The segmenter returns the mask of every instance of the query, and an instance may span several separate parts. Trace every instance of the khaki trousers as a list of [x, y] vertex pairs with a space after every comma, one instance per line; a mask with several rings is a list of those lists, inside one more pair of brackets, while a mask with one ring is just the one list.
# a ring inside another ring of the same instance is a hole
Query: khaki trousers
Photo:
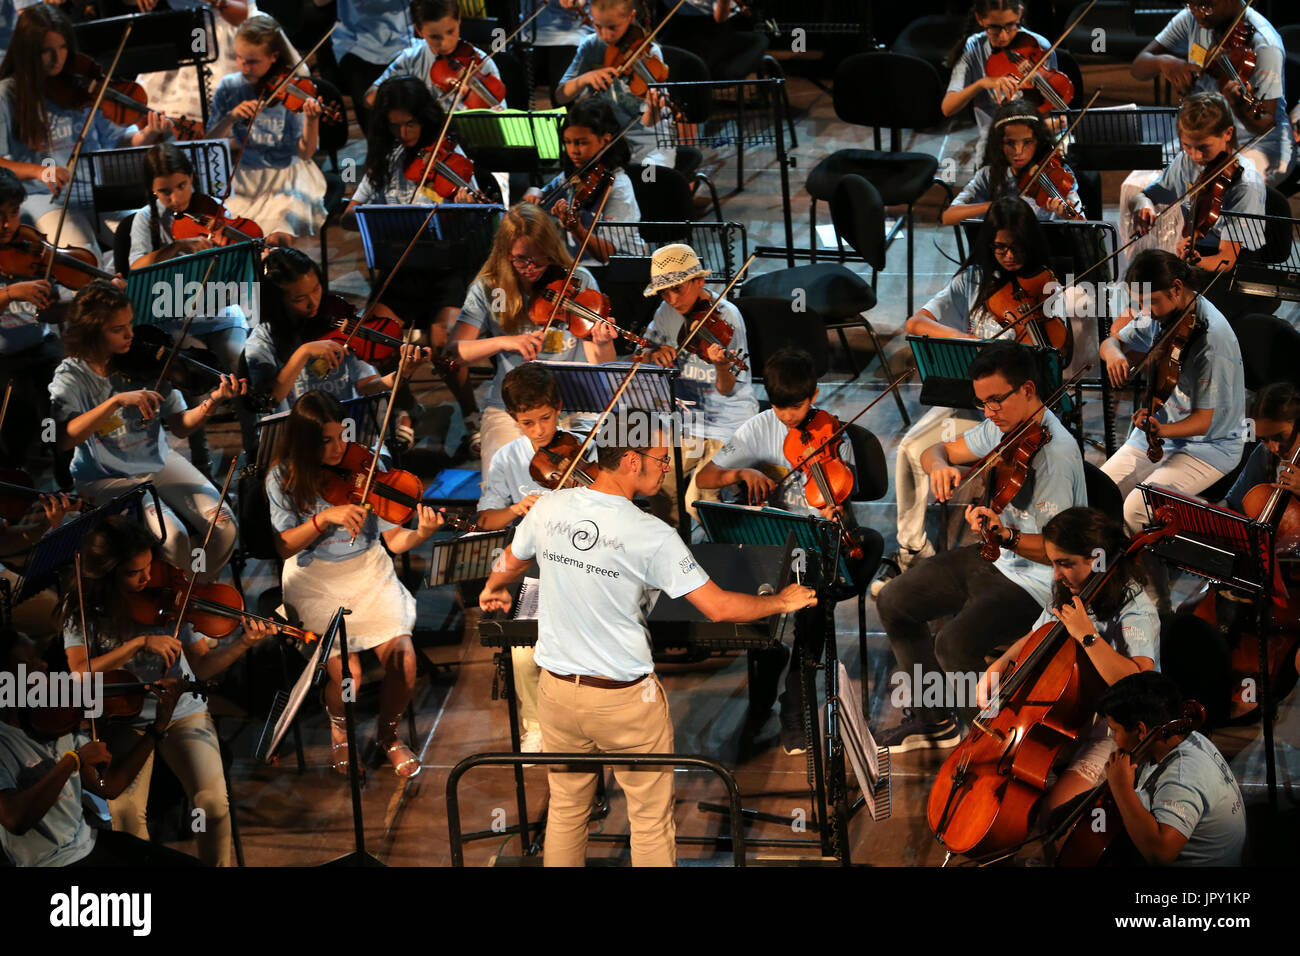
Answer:
[[[673, 752], [673, 729], [665, 692], [655, 674], [630, 688], [603, 689], [560, 680], [543, 670], [539, 686], [539, 711], [545, 752], [628, 754]], [[626, 796], [631, 833], [631, 853], [633, 866], [675, 866], [674, 786], [671, 767], [663, 767], [645, 771], [616, 766], [613, 774]], [[598, 777], [593, 773], [571, 772], [556, 765], [548, 773], [550, 793], [544, 854], [545, 866], [584, 866], [590, 813]]]

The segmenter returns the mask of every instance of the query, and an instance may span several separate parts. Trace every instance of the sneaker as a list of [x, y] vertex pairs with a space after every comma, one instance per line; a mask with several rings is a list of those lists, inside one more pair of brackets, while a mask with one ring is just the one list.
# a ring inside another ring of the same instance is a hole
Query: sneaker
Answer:
[[807, 748], [807, 744], [802, 727], [792, 727], [782, 726], [780, 734], [781, 745], [786, 755], [790, 756], [804, 754]]
[[[539, 753], [543, 751], [542, 736], [540, 729], [537, 730], [525, 731], [521, 737], [520, 749], [520, 753]], [[531, 763], [526, 763], [522, 765], [525, 770], [537, 766]]]
[[898, 726], [875, 735], [876, 744], [898, 753], [922, 749], [942, 750], [954, 747], [960, 742], [961, 736], [955, 720], [950, 716], [937, 723], [929, 723], [920, 718], [910, 709], [904, 709], [902, 722]]
[[882, 563], [885, 567], [884, 573], [877, 578], [870, 586], [871, 597], [876, 598], [887, 583], [907, 570], [921, 560], [934, 555], [935, 551], [928, 538], [920, 549], [914, 550], [901, 547], [888, 558], [884, 559]]

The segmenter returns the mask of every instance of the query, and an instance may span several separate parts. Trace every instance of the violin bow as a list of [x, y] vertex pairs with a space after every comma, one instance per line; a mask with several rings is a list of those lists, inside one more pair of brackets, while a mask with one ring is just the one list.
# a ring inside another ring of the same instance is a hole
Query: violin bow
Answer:
[[0, 428], [2, 428], [6, 416], [10, 401], [13, 387], [13, 379], [11, 378], [6, 384], [2, 401], [0, 401]]
[[[493, 53], [505, 50], [506, 46], [530, 24], [547, 8], [548, 4], [542, 1], [527, 19], [523, 20], [514, 30], [498, 43], [494, 41], [493, 46]], [[481, 63], [475, 58], [468, 61], [461, 71], [462, 75], [457, 78], [456, 84], [458, 93], [457, 100], [463, 98], [464, 94], [463, 90], [467, 90], [469, 82], [475, 74], [481, 70]]]
[[59, 250], [59, 243], [66, 218], [70, 200], [74, 187], [77, 168], [85, 140], [109, 86], [108, 81], [116, 69], [133, 28], [133, 23], [128, 20], [111, 64], [88, 112], [76, 141], [68, 164], [69, 178], [62, 200], [58, 221], [52, 242], [52, 248], [49, 261], [46, 265], [43, 281], [49, 282]]
[[557, 315], [562, 303], [569, 292], [573, 277], [601, 216], [612, 189], [607, 187], [604, 192], [596, 212], [595, 217], [583, 238], [567, 272], [560, 292], [556, 297], [553, 303], [550, 315], [541, 332], [544, 338], [549, 330]]
[[[227, 472], [216, 507], [208, 524], [200, 550], [201, 554], [205, 555], [217, 522], [219, 521], [235, 470], [236, 461], [232, 460]], [[191, 568], [185, 593], [176, 612], [176, 622], [172, 637], [176, 640], [180, 641], [180, 633], [184, 625], [184, 618], [197, 582], [197, 573]]]
[[[583, 459], [584, 454], [619, 399], [631, 382], [636, 373], [648, 359], [648, 355], [634, 358], [631, 367], [577, 451], [557, 484], [557, 488], [563, 488], [577, 466]], [[705, 320], [716, 310], [719, 304], [756, 258], [756, 254], [752, 254], [736, 273], [699, 323], [690, 329], [678, 347], [679, 354], [699, 330], [703, 328]]]
[[1079, 24], [1090, 11], [1098, 0], [1090, 0], [1087, 6], [1066, 28], [1057, 39], [1043, 54], [1024, 77], [1020, 81], [1018, 85], [1022, 87], [1029, 83], [1046, 63], [1048, 58]]
[[[175, 339], [171, 348], [168, 352], [161, 368], [153, 391], [158, 392], [161, 387], [174, 358], [177, 354], [196, 315], [197, 309], [188, 310], [179, 334]], [[202, 280], [200, 282], [200, 289], [205, 288], [216, 263], [216, 257], [212, 256], [210, 260]]]
[[1200, 69], [1198, 76], [1211, 67], [1221, 54], [1223, 49], [1232, 33], [1245, 17], [1248, 10], [1252, 7], [1254, 0], [1245, 0], [1238, 13], [1227, 27], [1222, 36], [1204, 57]]
[[[456, 110], [461, 103], [467, 91], [466, 80], [459, 81], [454, 95], [451, 108], [445, 111], [445, 116], [441, 129], [432, 149], [430, 162], [426, 163], [423, 174], [412, 195], [409, 205], [416, 205], [415, 201], [420, 195], [436, 162], [437, 156], [448, 134], [450, 125]], [[477, 70], [477, 64], [472, 59], [468, 65]]]
[[[74, 556], [79, 618], [86, 654], [86, 671], [92, 681], [94, 676], [92, 639], [87, 629], [81, 552], [79, 550]], [[95, 722], [96, 718], [92, 716], [90, 720], [91, 740], [99, 740]]]
[[[393, 385], [386, 405], [384, 417], [379, 429], [371, 462], [364, 482], [361, 488], [361, 497], [362, 507], [367, 511], [372, 510], [367, 500], [373, 488], [379, 462], [380, 450], [389, 425], [395, 404], [396, 391], [400, 386], [406, 363], [407, 353], [405, 348], [400, 348], [398, 365], [394, 375]], [[403, 345], [409, 345], [414, 328], [407, 329]], [[357, 535], [355, 533], [350, 540], [350, 546], [354, 546]], [[416, 513], [418, 518], [418, 507]]]
[[[1072, 133], [1084, 116], [1088, 112], [1102, 92], [1102, 88], [1098, 88], [1088, 102], [1080, 111], [1078, 115], [1062, 134], [1058, 138], [1051, 150], [1031, 169], [1031, 174], [1028, 178], [1029, 183], [1035, 182], [1051, 159], [1066, 145]], [[1026, 193], [1022, 188], [1018, 193], [1022, 199]]]
[[571, 174], [560, 183], [543, 192], [538, 201], [538, 205], [549, 210], [549, 206], [553, 203], [560, 193], [581, 181], [589, 171], [593, 170], [602, 157], [615, 143], [624, 138], [631, 129], [639, 124], [639, 118], [635, 117], [623, 128], [586, 163], [578, 170]]
[[1177, 319], [1164, 327], [1160, 335], [1138, 365], [1132, 369], [1129, 377], [1121, 388], [1126, 389], [1135, 385], [1140, 374], [1152, 361], [1155, 356], [1160, 354], [1167, 339], [1185, 316], [1196, 307], [1197, 303], [1228, 269], [1222, 265], [1213, 271], [1213, 276], [1203, 290], [1196, 290], [1190, 303], [1181, 310]]
[[677, 0], [676, 4], [669, 10], [653, 30], [648, 31], [641, 43], [618, 70], [619, 74], [628, 72], [643, 55], [648, 51], [656, 36], [683, 4], [686, 0]]

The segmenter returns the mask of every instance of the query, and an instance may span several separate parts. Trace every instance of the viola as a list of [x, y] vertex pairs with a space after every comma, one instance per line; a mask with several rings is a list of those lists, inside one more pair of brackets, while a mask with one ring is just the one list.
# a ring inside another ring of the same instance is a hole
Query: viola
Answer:
[[[431, 147], [419, 150], [404, 170], [406, 180], [417, 184], [424, 182], [424, 194], [441, 201], [455, 196], [458, 190], [466, 190], [477, 202], [486, 203], [487, 199], [473, 184], [475, 169], [473, 162], [466, 156], [455, 151], [454, 147], [444, 142], [435, 159]], [[426, 169], [431, 163], [433, 168], [426, 177]]]
[[1061, 112], [1067, 110], [1075, 92], [1072, 82], [1065, 73], [1039, 64], [1047, 54], [1033, 37], [1021, 30], [1007, 47], [994, 51], [985, 64], [986, 76], [993, 77], [1011, 76], [1021, 82], [1037, 67], [1028, 88], [1024, 88], [1024, 96], [1040, 113]]
[[[990, 454], [999, 456], [985, 485], [984, 506], [998, 514], [1016, 498], [1034, 473], [1032, 462], [1036, 454], [1051, 441], [1051, 432], [1039, 420], [1006, 436]], [[980, 553], [985, 560], [996, 561], [1001, 553], [1001, 542], [985, 516], [981, 522], [982, 543]]]
[[745, 358], [727, 348], [734, 337], [734, 329], [713, 306], [713, 299], [707, 292], [703, 292], [685, 316], [686, 320], [678, 330], [678, 347], [702, 319], [704, 323], [697, 333], [691, 336], [685, 350], [708, 362], [707, 351], [709, 345], [716, 345], [723, 349], [733, 375], [748, 370]]
[[1018, 178], [1018, 187], [1020, 194], [1032, 200], [1039, 208], [1047, 210], [1049, 200], [1058, 200], [1066, 205], [1068, 219], [1082, 220], [1086, 218], [1082, 211], [1070, 203], [1068, 197], [1076, 188], [1076, 179], [1058, 153], [1052, 152], [1042, 164], [1030, 164]]
[[[103, 680], [101, 705], [104, 712], [96, 719], [131, 719], [139, 716], [143, 707], [145, 693], [157, 693], [159, 682], [142, 682], [131, 672], [122, 668], [100, 672]], [[85, 717], [85, 706], [69, 706], [26, 708], [21, 712], [20, 719], [29, 732], [44, 738], [57, 738], [77, 731]], [[217, 682], [180, 680], [179, 685], [180, 692], [205, 697], [215, 689]], [[81, 679], [88, 682], [94, 678], [92, 674], [80, 674]]]
[[178, 239], [206, 238], [215, 245], [222, 246], [264, 238], [264, 232], [256, 222], [250, 219], [231, 215], [221, 202], [202, 193], [195, 192], [186, 210], [176, 215], [172, 230], [173, 238]]
[[843, 432], [837, 419], [825, 410], [810, 408], [809, 414], [797, 428], [788, 431], [783, 444], [783, 452], [792, 469], [806, 469], [810, 480], [805, 483], [805, 498], [811, 507], [820, 511], [829, 507], [834, 509], [836, 524], [840, 527], [842, 547], [851, 559], [860, 561], [864, 556], [863, 549], [842, 519], [841, 507], [852, 493], [855, 483], [853, 472], [840, 457]]
[[[99, 93], [99, 87], [105, 80], [105, 72], [88, 54], [78, 53], [70, 57], [61, 73], [46, 80], [46, 94], [54, 103], [65, 109], [83, 109], [92, 105]], [[100, 112], [110, 121], [123, 126], [138, 124], [150, 114], [159, 112], [147, 106], [147, 95], [143, 87], [133, 81], [111, 79], [101, 101]], [[172, 120], [176, 138], [182, 140], [202, 139], [206, 134], [201, 122], [184, 118]]]
[[0, 274], [8, 280], [24, 280], [44, 277], [48, 268], [51, 280], [72, 290], [79, 290], [95, 278], [112, 280], [116, 276], [98, 267], [98, 258], [92, 251], [78, 247], [66, 246], [56, 250], [36, 227], [21, 223], [13, 240], [0, 247]]
[[[559, 487], [559, 482], [580, 450], [583, 441], [569, 432], [559, 430], [548, 444], [535, 452], [529, 466], [529, 474], [539, 485], [554, 490]], [[600, 472], [599, 465], [593, 461], [582, 461], [574, 468], [564, 487], [588, 487]]]
[[1072, 333], [1068, 321], [1060, 316], [1048, 316], [1045, 305], [1059, 289], [1056, 278], [1050, 269], [1044, 269], [1032, 276], [1012, 275], [1004, 286], [991, 293], [984, 306], [1004, 327], [1015, 329], [1015, 342], [1057, 349], [1062, 355], [1063, 364], [1068, 364], [1072, 355]]
[[482, 74], [481, 69], [484, 60], [467, 40], [462, 39], [452, 53], [437, 56], [430, 71], [430, 82], [444, 93], [457, 93], [472, 65], [474, 73], [469, 77], [461, 104], [463, 109], [494, 109], [506, 101], [506, 88], [499, 76]]
[[[1056, 855], [1055, 863], [1059, 866], [1084, 867], [1141, 862], [1140, 857], [1128, 836], [1108, 780], [1103, 778], [1068, 817], [1060, 829], [1071, 828]], [[1177, 736], [1185, 736], [1203, 725], [1206, 710], [1196, 701], [1189, 700], [1184, 703], [1183, 715], [1150, 732], [1134, 749], [1131, 755], [1135, 762], [1141, 763], [1158, 742]], [[1091, 824], [1096, 819], [1104, 819], [1108, 825], [1098, 828]]]
[[315, 102], [320, 106], [322, 120], [334, 123], [342, 122], [342, 115], [336, 104], [328, 103], [319, 97], [315, 84], [307, 77], [295, 75], [287, 79], [288, 71], [284, 69], [273, 68], [259, 82], [256, 87], [256, 93], [259, 99], [267, 99], [267, 105], [283, 104], [288, 111], [301, 114], [308, 102]]
[[1145, 428], [1148, 446], [1147, 457], [1153, 464], [1163, 459], [1163, 441], [1156, 432], [1158, 425], [1154, 420], [1155, 414], [1168, 400], [1177, 386], [1181, 373], [1182, 363], [1187, 357], [1188, 349], [1194, 337], [1203, 334], [1205, 327], [1197, 317], [1196, 306], [1198, 297], [1194, 296], [1191, 302], [1173, 322], [1167, 325], [1152, 348], [1151, 365], [1147, 373], [1147, 387], [1140, 407], [1149, 412], [1148, 424]]
[[544, 326], [551, 321], [552, 313], [558, 319], [567, 323], [569, 331], [580, 339], [588, 339], [596, 325], [601, 324], [611, 327], [617, 334], [641, 348], [653, 348], [652, 344], [644, 338], [621, 328], [610, 319], [611, 303], [608, 297], [595, 288], [565, 291], [565, 279], [559, 279], [536, 287], [529, 305], [529, 317], [535, 325]]
[[1197, 245], [1219, 221], [1227, 192], [1241, 176], [1240, 162], [1234, 158], [1224, 164], [1221, 157], [1205, 167], [1193, 188], [1196, 192], [1190, 214], [1185, 218], [1182, 235], [1186, 242], [1185, 260], [1192, 264], [1198, 263], [1201, 257], [1196, 250]]
[[[930, 789], [926, 819], [939, 841], [952, 852], [981, 856], [1014, 847], [1026, 839], [1037, 805], [1047, 791], [1049, 775], [1065, 749], [1074, 745], [1095, 716], [1095, 701], [1106, 685], [1082, 648], [1061, 621], [1051, 621], [1031, 633], [988, 707], [973, 722], [969, 733], [948, 757]], [[1086, 608], [1110, 578], [1145, 549], [1178, 531], [1170, 508], [1156, 515], [1162, 526], [1132, 537], [1121, 554], [1109, 556], [1105, 572], [1091, 576], [1078, 595]]]

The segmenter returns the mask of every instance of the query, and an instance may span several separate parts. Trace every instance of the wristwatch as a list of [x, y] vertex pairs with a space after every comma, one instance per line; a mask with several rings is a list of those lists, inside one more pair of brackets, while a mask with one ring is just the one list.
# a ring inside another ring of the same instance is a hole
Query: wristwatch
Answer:
[[1081, 639], [1082, 645], [1086, 648], [1090, 648], [1098, 639], [1099, 635], [1094, 631]]

